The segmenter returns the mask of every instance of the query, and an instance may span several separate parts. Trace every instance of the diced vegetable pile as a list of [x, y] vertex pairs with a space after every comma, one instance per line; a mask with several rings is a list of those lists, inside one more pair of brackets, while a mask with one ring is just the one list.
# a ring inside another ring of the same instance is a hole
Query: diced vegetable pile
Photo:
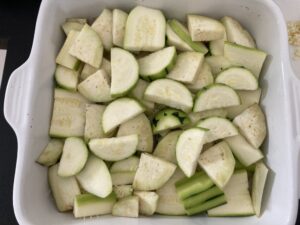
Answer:
[[192, 215], [206, 212], [208, 216], [241, 216], [260, 215], [263, 192], [268, 171], [263, 161], [264, 156], [260, 148], [266, 136], [267, 130], [264, 113], [259, 105], [261, 90], [259, 86], [259, 77], [267, 54], [257, 48], [254, 40], [248, 31], [237, 21], [233, 18], [226, 16], [219, 20], [199, 15], [187, 15], [187, 26], [175, 19], [166, 20], [163, 14], [160, 10], [137, 6], [128, 13], [118, 9], [104, 9], [91, 25], [86, 19], [78, 18], [67, 19], [62, 27], [67, 37], [56, 59], [54, 102], [49, 134], [52, 138], [37, 160], [41, 164], [48, 167], [49, 184], [58, 210], [62, 212], [73, 210], [75, 218], [108, 214], [127, 217], [149, 216], [156, 213], [167, 215]]

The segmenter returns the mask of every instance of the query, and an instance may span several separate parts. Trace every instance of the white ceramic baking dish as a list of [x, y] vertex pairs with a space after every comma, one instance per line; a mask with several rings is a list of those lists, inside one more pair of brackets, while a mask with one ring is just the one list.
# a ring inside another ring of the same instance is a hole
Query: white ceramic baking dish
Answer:
[[[272, 0], [143, 0], [139, 1], [131, 0], [63, 0], [43, 0], [38, 17], [33, 45], [29, 59], [11, 75], [7, 88], [4, 107], [5, 117], [16, 133], [18, 141], [18, 153], [13, 196], [13, 203], [16, 216], [20, 224], [42, 225], [59, 224], [109, 224], [113, 225], [126, 224], [139, 224], [148, 225], [163, 224], [167, 225], [176, 224], [194, 225], [192, 224], [235, 225], [291, 225], [295, 223], [298, 202], [297, 185], [298, 178], [297, 163], [299, 145], [300, 101], [299, 80], [292, 72], [290, 67], [287, 42], [286, 27], [280, 10]], [[36, 158], [48, 140], [49, 122], [52, 110], [53, 74], [55, 67], [55, 57], [62, 43], [64, 36], [60, 26], [67, 17], [96, 17], [104, 7], [117, 8], [128, 10], [138, 4], [162, 9], [169, 18], [183, 19], [186, 13], [199, 13], [219, 18], [224, 15], [229, 15], [236, 18], [249, 29], [256, 39], [258, 46], [270, 54], [264, 67], [261, 84], [263, 89], [262, 105], [267, 116], [268, 130], [268, 137], [264, 146], [267, 162], [271, 170], [263, 201], [263, 215], [259, 218], [255, 217], [235, 218], [209, 218], [204, 216], [186, 217], [166, 217], [160, 216], [136, 219], [109, 217], [111, 216], [81, 220], [75, 220], [71, 214], [62, 214], [57, 212], [51, 199], [47, 181], [46, 170], [34, 162]]]

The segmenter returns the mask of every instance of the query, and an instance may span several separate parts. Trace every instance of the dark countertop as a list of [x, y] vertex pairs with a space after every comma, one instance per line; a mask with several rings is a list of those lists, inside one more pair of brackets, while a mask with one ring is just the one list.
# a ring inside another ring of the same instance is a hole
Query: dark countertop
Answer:
[[[18, 224], [14, 215], [12, 203], [12, 194], [17, 148], [17, 141], [14, 133], [4, 118], [3, 111], [3, 105], [5, 90], [10, 74], [24, 62], [29, 56], [32, 44], [36, 18], [40, 2], [39, 0], [33, 1], [16, 1], [13, 0], [5, 2], [1, 1], [0, 6], [0, 39], [8, 39], [7, 54], [0, 92], [0, 125], [1, 135], [0, 142], [2, 157], [0, 157], [0, 225], [11, 225]], [[298, 217], [296, 225], [300, 224], [300, 217]]]

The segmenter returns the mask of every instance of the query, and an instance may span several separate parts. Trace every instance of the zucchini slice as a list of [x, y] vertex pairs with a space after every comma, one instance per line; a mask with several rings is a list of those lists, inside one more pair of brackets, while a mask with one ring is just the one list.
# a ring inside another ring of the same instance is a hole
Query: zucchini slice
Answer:
[[256, 46], [254, 39], [252, 37], [248, 31], [243, 28], [239, 22], [231, 17], [227, 16], [226, 16], [221, 19], [221, 21], [225, 28], [227, 36], [229, 42], [235, 43], [240, 45], [252, 48], [255, 48]]
[[149, 110], [150, 108], [150, 110], [154, 109], [155, 105], [153, 102], [145, 100], [144, 97], [144, 95], [145, 91], [150, 83], [144, 80], [140, 79], [138, 81], [129, 94], [129, 96], [130, 96], [137, 99], [139, 101]]
[[112, 181], [111, 176], [107, 167], [104, 161], [92, 155], [90, 155], [83, 170], [78, 174], [76, 176], [77, 179], [80, 184], [81, 187], [86, 191], [99, 197], [104, 198], [108, 196], [112, 191]]
[[201, 53], [205, 54], [209, 51], [208, 50], [205, 45], [201, 42], [193, 42], [191, 37], [186, 27], [180, 22], [174, 19], [170, 20], [168, 20], [168, 24], [174, 33], [193, 50], [197, 52], [201, 52]]
[[69, 34], [71, 30], [77, 31], [81, 31], [81, 30], [83, 27], [85, 23], [81, 23], [76, 21], [67, 21], [63, 23], [62, 28], [65, 34], [67, 35]]
[[85, 97], [89, 100], [95, 102], [108, 102], [112, 100], [110, 84], [109, 85], [110, 79], [109, 77], [104, 70], [98, 70], [98, 71], [91, 75], [83, 81], [78, 85], [78, 91]]
[[189, 83], [189, 84], [193, 83], [196, 78], [201, 67], [204, 59], [204, 55], [202, 53], [194, 52], [183, 52], [178, 55], [175, 65], [168, 74], [167, 77], [168, 78], [179, 81], [185, 83]]
[[248, 189], [249, 187], [247, 174], [247, 170], [239, 170], [234, 173], [225, 187], [223, 191], [224, 191], [227, 202], [226, 204], [217, 207], [212, 209], [208, 210], [208, 216], [212, 217], [233, 216], [250, 216], [254, 214], [254, 212], [249, 191]]
[[154, 214], [157, 207], [157, 203], [159, 198], [158, 194], [155, 192], [140, 191], [136, 191], [135, 190], [134, 195], [138, 197], [139, 201], [139, 213], [145, 215], [150, 216]]
[[88, 77], [93, 74], [97, 72], [97, 70], [104, 70], [109, 77], [111, 76], [111, 68], [110, 61], [104, 58], [103, 57], [101, 64], [101, 65], [99, 69], [92, 66], [88, 64], [84, 64], [83, 68], [81, 72], [80, 77], [81, 81], [85, 80]]
[[166, 21], [163, 13], [159, 10], [154, 9], [141, 6], [136, 6], [129, 14], [127, 19], [125, 32], [124, 43], [124, 48], [130, 51], [155, 51], [160, 49], [165, 46], [165, 41]]
[[209, 117], [217, 117], [226, 118], [227, 116], [227, 111], [225, 109], [221, 108], [219, 109], [214, 109], [205, 111], [197, 112], [192, 112], [188, 114], [190, 121], [191, 121], [189, 125], [188, 123], [188, 126], [194, 127], [199, 121], [205, 119]]
[[185, 177], [185, 176], [179, 168], [178, 167], [172, 176], [169, 180], [168, 180], [166, 184], [157, 190], [156, 192], [159, 196], [158, 202], [157, 204], [156, 213], [162, 214], [165, 215], [185, 215], [186, 213], [182, 203], [181, 202], [176, 192], [175, 183]]
[[214, 83], [214, 78], [211, 71], [209, 64], [204, 61], [201, 67], [197, 73], [195, 80], [191, 84], [187, 84], [188, 89], [192, 91], [192, 92], [196, 92], [205, 87], [210, 85]]
[[221, 84], [215, 84], [208, 87], [204, 88], [197, 93], [193, 110], [193, 112], [200, 112], [202, 111], [214, 109], [227, 107], [231, 106], [240, 105], [240, 98], [238, 94], [233, 89], [228, 86]]
[[255, 167], [255, 170], [253, 178], [252, 187], [252, 201], [255, 213], [258, 218], [260, 216], [262, 199], [266, 181], [269, 169], [267, 168], [263, 162], [258, 162]]
[[58, 85], [61, 87], [71, 91], [76, 91], [77, 87], [80, 70], [77, 71], [69, 69], [68, 68], [63, 66], [57, 65], [55, 72], [55, 79]]
[[132, 185], [117, 185], [119, 186], [115, 186], [114, 185], [113, 190], [118, 200], [119, 199], [124, 198], [132, 195], [133, 194], [133, 190]]
[[232, 63], [226, 58], [222, 55], [223, 56], [217, 56], [211, 55], [213, 56], [207, 56], [205, 59], [205, 60], [209, 65], [213, 74], [214, 75], [216, 76], [218, 74], [223, 70], [228, 68], [232, 66]]
[[232, 119], [234, 118], [241, 113], [246, 109], [252, 105], [256, 103], [258, 104], [260, 102], [261, 92], [262, 91], [259, 87], [257, 90], [253, 91], [237, 91], [237, 92], [240, 97], [241, 101], [241, 105], [229, 107], [225, 108], [228, 114], [228, 118]]
[[223, 25], [218, 21], [214, 19], [208, 17], [197, 15], [187, 15], [187, 19], [188, 29], [191, 36], [192, 41], [209, 41], [221, 39], [224, 37], [225, 29]]
[[86, 117], [84, 133], [84, 139], [87, 143], [90, 139], [97, 138], [103, 138], [108, 137], [111, 135], [104, 134], [102, 126], [102, 118], [105, 108], [105, 106], [96, 104], [86, 104]]
[[193, 106], [193, 100], [192, 95], [188, 89], [182, 84], [176, 81], [175, 81], [168, 79], [159, 79], [150, 83], [150, 84], [147, 88], [144, 94], [144, 97], [146, 100], [161, 104], [187, 112], [191, 111], [191, 110]]
[[52, 194], [54, 198], [56, 205], [57, 209], [61, 212], [72, 210], [75, 196], [79, 195], [80, 193], [80, 189], [78, 185], [74, 176], [70, 177], [60, 177], [58, 174], [58, 164], [56, 164], [48, 168], [48, 179]]
[[70, 92], [62, 89], [56, 88], [54, 92], [54, 103], [52, 116], [49, 134], [52, 137], [61, 137], [59, 138], [68, 137], [81, 137], [84, 135], [85, 119], [85, 104], [89, 102], [78, 93], [74, 92]]
[[149, 120], [144, 113], [141, 114], [124, 123], [120, 125], [117, 135], [117, 137], [119, 137], [133, 134], [137, 134], [138, 136], [138, 141], [137, 150], [144, 152], [152, 152], [153, 148], [153, 137], [151, 125]]
[[111, 173], [112, 183], [114, 186], [119, 185], [125, 185], [132, 184], [136, 173], [135, 171], [130, 171], [132, 172], [115, 172]]
[[138, 142], [138, 135], [134, 134], [132, 135], [131, 135], [120, 137], [107, 138], [97, 139], [93, 139], [89, 141], [89, 147], [92, 152], [93, 153], [100, 158], [107, 161], [118, 161], [127, 158], [135, 153]]
[[67, 68], [74, 70], [78, 70], [78, 69], [80, 65], [81, 64], [79, 60], [73, 56], [69, 54], [69, 51], [71, 47], [75, 41], [79, 34], [79, 32], [77, 31], [72, 30], [68, 35], [63, 45], [56, 58], [56, 63]]
[[176, 157], [178, 164], [178, 165], [187, 177], [191, 177], [195, 173], [197, 165], [197, 161], [202, 150], [202, 147], [205, 141], [206, 137], [206, 131], [202, 129], [198, 128], [190, 128], [190, 129], [183, 131], [180, 135], [177, 142], [176, 147]]
[[236, 90], [254, 90], [258, 89], [258, 81], [257, 79], [250, 70], [244, 68], [238, 67], [231, 67], [225, 70], [224, 69], [221, 73], [220, 72], [216, 78], [216, 83], [220, 83], [225, 84]]
[[132, 89], [137, 82], [139, 77], [139, 67], [137, 61], [133, 55], [129, 52], [120, 48], [112, 48], [111, 53], [111, 95], [115, 97], [123, 96], [124, 95]]
[[148, 154], [143, 153], [141, 156], [139, 165], [134, 178], [133, 185], [134, 190], [147, 191], [155, 190], [163, 186], [170, 178], [173, 174], [176, 168], [176, 165], [164, 160]]
[[234, 171], [235, 165], [235, 160], [230, 148], [226, 142], [222, 141], [207, 150], [200, 155], [199, 160], [199, 164], [202, 168], [218, 187], [219, 187], [222, 191], [230, 179]]
[[59, 164], [58, 173], [59, 176], [66, 177], [72, 176], [80, 172], [83, 168], [84, 167], [88, 157], [88, 151], [87, 147], [84, 142], [81, 138], [71, 137], [66, 139], [64, 145], [62, 154], [61, 159]]
[[132, 156], [128, 158], [123, 160], [118, 161], [113, 163], [110, 169], [111, 174], [112, 173], [119, 172], [133, 172], [137, 170], [139, 162], [139, 158], [135, 156]]
[[213, 40], [209, 42], [209, 49], [212, 56], [223, 56], [224, 54], [224, 42], [227, 41], [227, 36], [225, 31], [223, 37], [223, 38], [217, 40]]
[[[120, 98], [110, 103], [106, 108], [103, 114], [102, 120], [103, 130], [106, 133], [110, 132], [118, 126], [123, 123], [133, 118], [141, 113], [145, 110], [142, 105], [133, 99], [129, 98]], [[126, 109], [125, 111], [123, 110]]]
[[227, 142], [236, 158], [246, 167], [247, 167], [255, 163], [260, 160], [264, 157], [262, 153], [259, 149], [255, 148], [247, 142], [247, 140], [241, 135], [237, 135], [235, 136], [226, 138], [225, 141]]
[[179, 130], [177, 131], [173, 131], [169, 133], [160, 140], [157, 145], [153, 153], [153, 155], [160, 158], [168, 161], [172, 163], [177, 164], [176, 153], [176, 146], [178, 139], [179, 135], [183, 132]]
[[59, 160], [62, 153], [64, 142], [63, 140], [59, 139], [51, 139], [48, 143], [47, 145], [41, 153], [36, 161], [38, 163], [44, 166], [49, 166], [47, 167], [54, 165]]
[[126, 23], [128, 15], [127, 13], [119, 9], [114, 9], [112, 13], [112, 41], [114, 45], [119, 47], [123, 47], [125, 32]]
[[165, 77], [167, 73], [167, 71], [170, 71], [174, 65], [174, 64], [176, 60], [176, 50], [174, 46], [170, 46], [172, 47], [167, 47], [138, 59], [139, 69], [139, 74], [146, 80], [153, 80]]
[[112, 211], [112, 215], [115, 216], [126, 217], [130, 217], [137, 218], [139, 215], [139, 200], [137, 196], [130, 196], [120, 200], [116, 203], [114, 205]]
[[99, 68], [101, 64], [103, 55], [103, 46], [100, 38], [98, 35], [89, 25], [85, 24], [81, 31], [79, 33], [74, 42], [69, 50], [69, 54], [88, 64], [89, 64], [94, 67]]
[[249, 142], [253, 147], [258, 148], [260, 147], [264, 140], [266, 136], [267, 130], [265, 116], [263, 112], [258, 104], [254, 104], [248, 108], [236, 117], [234, 118], [233, 122], [239, 129], [241, 133]]
[[253, 48], [249, 48], [244, 46], [239, 45], [228, 42], [225, 42], [224, 49], [224, 56], [235, 66], [240, 66], [244, 67], [248, 69], [258, 78], [267, 55], [264, 51], [257, 49]]
[[113, 26], [113, 13], [108, 9], [103, 9], [103, 10], [99, 16], [93, 23], [91, 27], [92, 27], [92, 29], [96, 31], [100, 38], [102, 42], [105, 49], [105, 50], [109, 51], [112, 47], [113, 43], [112, 44], [113, 38], [113, 32], [112, 34]]
[[167, 24], [166, 31], [167, 41], [167, 45], [170, 46], [175, 46], [177, 50], [182, 51], [193, 51], [193, 49], [177, 35], [172, 29], [169, 24]]
[[207, 143], [211, 142], [228, 137], [238, 135], [238, 130], [233, 124], [231, 121], [225, 118], [215, 117], [210, 117], [200, 121], [197, 125], [197, 127], [203, 128], [208, 130], [206, 135], [205, 142]]
[[190, 121], [187, 115], [187, 114], [182, 111], [174, 109], [167, 108], [162, 110], [158, 113], [155, 116], [152, 121], [152, 125], [153, 133], [155, 134], [171, 129], [177, 128], [185, 125], [189, 123]]
[[110, 214], [112, 211], [113, 205], [114, 205], [116, 201], [116, 197], [114, 193], [112, 193], [108, 196], [104, 198], [101, 198], [91, 194], [87, 193], [79, 195], [75, 196], [73, 213], [75, 218], [78, 218], [92, 216], [103, 215]]

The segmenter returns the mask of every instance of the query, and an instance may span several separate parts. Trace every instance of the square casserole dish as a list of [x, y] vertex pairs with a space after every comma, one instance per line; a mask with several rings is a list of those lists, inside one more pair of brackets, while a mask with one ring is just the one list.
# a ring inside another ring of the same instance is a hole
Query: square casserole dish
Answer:
[[[300, 96], [299, 87], [299, 79], [292, 72], [289, 61], [286, 27], [283, 17], [277, 5], [271, 0], [139, 0], [88, 0], [82, 1], [76, 0], [44, 0], [41, 5], [36, 26], [35, 35], [32, 50], [28, 60], [12, 74], [6, 90], [4, 109], [5, 117], [17, 135], [18, 145], [18, 152], [13, 195], [13, 203], [16, 216], [19, 223], [28, 225], [73, 224], [99, 225], [104, 224], [117, 225], [121, 223], [126, 225], [133, 224], [154, 225], [158, 224], [215, 225], [294, 225], [296, 217], [298, 200], [297, 181], [298, 183], [297, 164], [300, 132], [299, 123], [300, 108], [298, 105]], [[137, 5], [143, 5], [163, 10], [167, 18], [184, 19], [186, 13], [195, 13], [220, 18], [225, 15], [233, 16], [241, 22], [254, 36], [258, 46], [269, 54], [261, 76], [262, 93], [262, 106], [266, 114], [268, 129], [268, 137], [263, 147], [266, 155], [266, 161], [271, 170], [266, 187], [263, 202], [263, 213], [261, 217], [219, 218], [209, 218], [205, 216], [185, 217], [175, 217], [159, 216], [135, 219], [106, 216], [99, 218], [83, 219], [74, 219], [71, 214], [58, 213], [52, 201], [47, 181], [46, 169], [34, 162], [36, 158], [49, 139], [48, 135], [53, 99], [53, 75], [55, 68], [55, 57], [63, 41], [64, 35], [60, 27], [67, 17], [85, 17], [92, 18], [97, 16], [103, 8], [117, 8], [128, 10]]]

